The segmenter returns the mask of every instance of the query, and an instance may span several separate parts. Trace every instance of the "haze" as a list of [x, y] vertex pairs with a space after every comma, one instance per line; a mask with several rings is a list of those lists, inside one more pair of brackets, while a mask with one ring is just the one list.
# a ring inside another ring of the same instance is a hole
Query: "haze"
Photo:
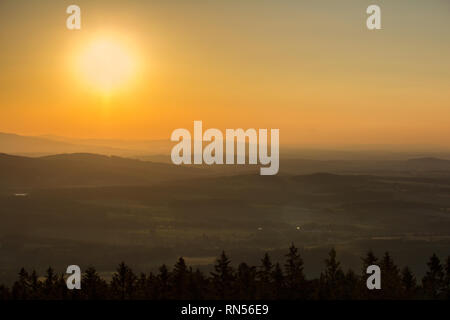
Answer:
[[[423, 145], [449, 148], [450, 120], [448, 116], [450, 75], [450, 7], [447, 1], [399, 1], [382, 3], [382, 30], [373, 32], [365, 28], [365, 10], [371, 1], [262, 1], [256, 2], [229, 1], [220, 3], [193, 1], [166, 1], [162, 2], [134, 1], [76, 1], [82, 11], [82, 31], [69, 31], [65, 27], [67, 1], [46, 1], [2, 0], [0, 6], [0, 131], [33, 136], [47, 134], [77, 138], [167, 139], [174, 129], [190, 127], [194, 120], [202, 120], [207, 127], [226, 128], [279, 128], [281, 143], [302, 146], [333, 146], [365, 144]], [[105, 93], [74, 75], [74, 61], [91, 42], [106, 38], [113, 39], [129, 50], [139, 68], [127, 82]]]

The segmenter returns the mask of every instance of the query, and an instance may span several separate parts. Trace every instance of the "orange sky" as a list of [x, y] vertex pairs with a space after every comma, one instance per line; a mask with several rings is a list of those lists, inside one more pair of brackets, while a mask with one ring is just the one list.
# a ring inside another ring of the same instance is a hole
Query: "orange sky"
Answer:
[[[174, 129], [184, 127], [192, 129], [193, 120], [202, 120], [205, 127], [230, 128], [279, 128], [281, 144], [329, 146], [355, 144], [427, 144], [450, 147], [450, 5], [445, 1], [408, 1], [382, 2], [382, 31], [368, 31], [365, 27], [365, 9], [372, 1], [270, 1], [163, 1], [150, 3], [145, 1], [76, 1], [82, 11], [82, 31], [70, 31], [65, 28], [66, 8], [71, 1], [48, 1], [2, 0], [0, 7], [0, 131], [29, 135], [48, 134], [86, 138], [168, 139]], [[102, 89], [80, 69], [79, 61], [89, 46], [109, 38], [133, 60], [135, 68], [127, 80], [108, 90]]]

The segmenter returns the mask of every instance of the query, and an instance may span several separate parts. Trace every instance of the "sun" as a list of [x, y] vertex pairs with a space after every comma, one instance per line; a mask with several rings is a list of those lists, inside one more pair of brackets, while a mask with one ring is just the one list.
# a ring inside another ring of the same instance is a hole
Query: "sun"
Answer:
[[131, 51], [127, 49], [127, 46], [116, 40], [105, 38], [103, 39], [97, 39], [93, 41], [86, 47], [80, 53], [77, 66], [79, 75], [84, 83], [93, 88], [103, 92], [109, 93], [112, 91], [117, 90], [125, 86], [132, 78], [136, 71], [136, 60]]

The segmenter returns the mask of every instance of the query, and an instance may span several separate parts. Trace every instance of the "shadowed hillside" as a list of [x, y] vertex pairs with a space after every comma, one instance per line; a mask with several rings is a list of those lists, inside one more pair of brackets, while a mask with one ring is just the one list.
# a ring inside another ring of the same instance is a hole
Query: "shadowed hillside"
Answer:
[[47, 188], [78, 186], [134, 185], [148, 185], [166, 181], [190, 178], [205, 175], [206, 171], [196, 168], [179, 167], [171, 164], [154, 163], [111, 156], [106, 156], [90, 154], [67, 154], [37, 158], [30, 158], [0, 154], [0, 187], [10, 189]]

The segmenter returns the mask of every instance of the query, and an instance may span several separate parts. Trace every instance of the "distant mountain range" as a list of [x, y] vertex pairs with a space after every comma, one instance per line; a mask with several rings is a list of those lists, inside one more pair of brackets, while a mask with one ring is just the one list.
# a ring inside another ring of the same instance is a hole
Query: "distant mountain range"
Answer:
[[322, 160], [298, 159], [285, 159], [280, 162], [280, 172], [294, 174], [308, 174], [320, 172], [324, 172], [344, 174], [358, 174], [381, 175], [410, 176], [425, 172], [429, 175], [441, 175], [450, 176], [450, 160], [431, 157], [422, 157], [403, 160]]
[[[66, 153], [91, 153], [118, 156], [158, 162], [170, 163], [170, 152], [175, 143], [168, 139], [154, 140], [131, 140], [109, 139], [85, 139], [61, 137], [53, 135], [33, 136], [26, 136], [0, 132], [0, 153], [34, 157]], [[331, 161], [340, 160], [407, 160], [413, 158], [423, 158], [423, 160], [437, 158], [450, 159], [450, 150], [435, 151], [431, 146], [427, 148], [419, 147], [410, 149], [406, 146], [349, 146], [346, 150], [343, 146], [339, 148], [301, 147], [288, 146], [282, 144], [280, 148], [280, 158], [288, 161], [302, 159]]]
[[0, 187], [11, 189], [22, 188], [37, 188], [74, 187], [136, 185], [150, 185], [161, 182], [179, 180], [189, 178], [205, 176], [208, 172], [202, 169], [196, 168], [179, 167], [171, 164], [159, 163], [117, 157], [92, 154], [65, 154], [35, 158], [0, 154]]
[[170, 140], [154, 140], [132, 141], [105, 139], [75, 139], [53, 136], [42, 136], [38, 137], [28, 136], [24, 136], [6, 133], [0, 133], [0, 153], [30, 156], [39, 156], [64, 153], [91, 153], [132, 157], [140, 155], [169, 155], [171, 144]]
[[[258, 171], [259, 166], [211, 166], [179, 167], [170, 163], [170, 149], [174, 143], [162, 140], [132, 141], [105, 139], [73, 139], [53, 136], [37, 137], [23, 136], [12, 134], [0, 133], [0, 188], [17, 188], [19, 193], [23, 188], [45, 188], [79, 186], [100, 186], [145, 185], [196, 177], [244, 174], [252, 174]], [[338, 174], [355, 174], [385, 176], [406, 176], [413, 177], [424, 172], [430, 177], [437, 176], [450, 177], [450, 160], [439, 158], [426, 153], [410, 153], [390, 158], [393, 153], [385, 153], [385, 159], [380, 152], [372, 158], [370, 153], [343, 153], [343, 151], [319, 151], [289, 149], [281, 151], [280, 174], [301, 175], [323, 172]], [[319, 155], [319, 159], [325, 158], [329, 160], [319, 160], [313, 158]]]
[[[256, 173], [255, 166], [245, 166], [233, 168], [229, 166], [178, 166], [168, 163], [160, 163], [120, 157], [85, 153], [63, 154], [39, 157], [28, 157], [11, 155], [0, 153], [0, 188], [16, 189], [41, 188], [76, 187], [97, 186], [126, 186], [151, 185], [164, 182], [202, 177], [223, 176], [239, 174], [251, 174]], [[335, 174], [386, 175], [413, 177], [418, 173], [425, 173], [431, 177], [435, 174], [441, 176], [450, 177], [450, 160], [431, 158], [420, 158], [404, 161], [337, 161], [297, 160], [287, 160], [281, 163], [281, 175], [311, 174], [321, 172], [326, 172]], [[324, 174], [314, 175], [313, 179], [324, 181], [335, 180], [334, 175]]]

